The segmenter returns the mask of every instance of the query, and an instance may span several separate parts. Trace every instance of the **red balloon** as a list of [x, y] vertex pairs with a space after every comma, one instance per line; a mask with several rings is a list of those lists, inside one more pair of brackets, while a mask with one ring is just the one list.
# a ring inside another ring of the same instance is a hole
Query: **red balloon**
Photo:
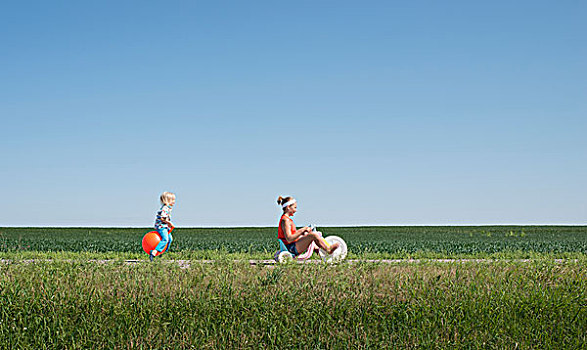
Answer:
[[[161, 240], [161, 238], [158, 232], [156, 231], [151, 231], [147, 233], [146, 233], [142, 241], [142, 247], [144, 251], [148, 254], [153, 250], [154, 250]], [[159, 255], [166, 251], [169, 245], [169, 242], [165, 247], [162, 252], [159, 252], [155, 255]]]

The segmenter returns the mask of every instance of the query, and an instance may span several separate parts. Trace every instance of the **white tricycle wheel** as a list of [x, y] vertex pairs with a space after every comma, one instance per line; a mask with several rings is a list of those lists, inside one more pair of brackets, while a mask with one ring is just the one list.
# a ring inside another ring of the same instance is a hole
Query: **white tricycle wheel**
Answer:
[[286, 251], [282, 251], [278, 254], [277, 261], [282, 264], [290, 262], [294, 259], [292, 254]]
[[327, 263], [332, 263], [339, 262], [345, 259], [347, 255], [347, 246], [345, 241], [341, 238], [337, 236], [329, 236], [324, 238], [329, 245], [335, 244], [335, 242], [339, 243], [339, 246], [330, 256], [326, 251], [322, 249], [319, 250], [319, 254], [323, 261]]

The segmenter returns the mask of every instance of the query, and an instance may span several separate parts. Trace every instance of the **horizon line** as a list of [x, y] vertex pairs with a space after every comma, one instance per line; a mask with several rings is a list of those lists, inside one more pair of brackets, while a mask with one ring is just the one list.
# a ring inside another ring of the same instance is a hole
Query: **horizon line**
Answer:
[[[341, 228], [364, 227], [463, 227], [474, 226], [478, 227], [485, 226], [587, 226], [587, 223], [491, 223], [461, 224], [445, 224], [431, 223], [429, 224], [371, 224], [349, 225], [321, 225], [318, 227], [336, 227]], [[6, 226], [0, 226], [0, 229], [5, 228], [137, 228], [148, 229], [153, 227], [149, 226], [127, 225], [114, 226], [92, 225], [45, 225], [41, 226], [21, 225], [10, 225]], [[225, 228], [276, 228], [275, 225], [217, 225], [204, 225], [200, 226], [176, 226], [176, 228], [192, 229]]]

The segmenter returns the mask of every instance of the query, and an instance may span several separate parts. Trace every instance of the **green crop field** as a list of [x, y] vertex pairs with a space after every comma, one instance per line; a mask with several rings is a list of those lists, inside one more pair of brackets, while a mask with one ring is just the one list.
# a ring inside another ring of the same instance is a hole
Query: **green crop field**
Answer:
[[[409, 257], [518, 257], [522, 258], [546, 255], [565, 257], [587, 254], [587, 226], [485, 226], [481, 227], [366, 227], [320, 228], [324, 235], [338, 235], [346, 240], [351, 258], [376, 257], [404, 258]], [[0, 228], [0, 253], [44, 252], [120, 253], [115, 256], [142, 257], [141, 238], [149, 229], [125, 228]], [[173, 232], [174, 241], [167, 257], [204, 258], [214, 256], [216, 251], [254, 258], [270, 258], [277, 245], [276, 228], [212, 228], [206, 229], [180, 228]]]
[[[346, 239], [352, 259], [421, 257], [421, 262], [377, 263], [357, 262], [334, 265], [316, 264], [294, 264], [271, 266], [250, 266], [245, 259], [269, 259], [277, 246], [274, 228], [177, 229], [170, 252], [151, 264], [141, 250], [140, 241], [147, 229], [103, 228], [0, 228], [0, 349], [254, 349], [277, 348], [322, 349], [587, 349], [587, 226], [486, 226], [482, 227], [387, 227], [321, 228], [325, 235], [338, 235]], [[444, 257], [460, 259], [472, 257], [492, 259], [443, 262], [434, 259]], [[188, 268], [168, 261], [175, 259], [192, 259]], [[197, 259], [212, 259], [211, 264]], [[107, 259], [107, 264], [92, 259]]]

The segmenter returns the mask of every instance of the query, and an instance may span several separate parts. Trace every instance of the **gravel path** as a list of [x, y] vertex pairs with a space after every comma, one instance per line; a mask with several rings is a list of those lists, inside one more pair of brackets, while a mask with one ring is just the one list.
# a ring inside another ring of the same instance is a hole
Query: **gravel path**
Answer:
[[[401, 264], [406, 263], [411, 264], [434, 263], [445, 263], [449, 264], [460, 263], [482, 263], [505, 262], [528, 263], [536, 261], [543, 261], [543, 259], [365, 259], [361, 260], [357, 259], [347, 259], [342, 263], [349, 264], [359, 264], [363, 263], [380, 264]], [[193, 264], [211, 264], [220, 261], [216, 260], [162, 260], [151, 262], [148, 260], [136, 259], [138, 260], [125, 260], [122, 262], [129, 265], [140, 264], [157, 263], [176, 264], [183, 268], [188, 268]], [[21, 263], [52, 262], [79, 262], [79, 260], [63, 259], [56, 260], [54, 259], [39, 259], [19, 260], [15, 261], [8, 259], [0, 259], [0, 264], [9, 264], [14, 262]], [[278, 265], [277, 261], [272, 260], [232, 260], [236, 263], [247, 263], [252, 266], [260, 265], [270, 267]], [[99, 264], [120, 263], [120, 260], [88, 260], [88, 262], [93, 262]], [[295, 262], [299, 264], [321, 264], [323, 260], [314, 259]], [[553, 259], [548, 261], [559, 263], [568, 263], [577, 262], [577, 259]]]

